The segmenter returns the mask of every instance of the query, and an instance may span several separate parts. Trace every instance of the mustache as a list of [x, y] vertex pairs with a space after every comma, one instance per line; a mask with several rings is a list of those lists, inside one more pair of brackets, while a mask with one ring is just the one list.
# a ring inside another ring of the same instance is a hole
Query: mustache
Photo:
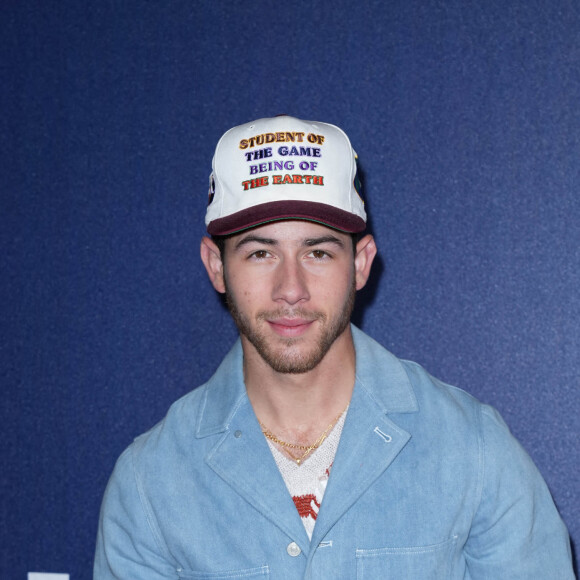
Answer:
[[268, 320], [284, 318], [291, 319], [302, 319], [308, 321], [322, 320], [323, 321], [327, 319], [326, 314], [318, 311], [313, 311], [302, 308], [295, 308], [291, 309], [287, 308], [277, 308], [279, 309], [259, 311], [256, 317], [259, 320]]

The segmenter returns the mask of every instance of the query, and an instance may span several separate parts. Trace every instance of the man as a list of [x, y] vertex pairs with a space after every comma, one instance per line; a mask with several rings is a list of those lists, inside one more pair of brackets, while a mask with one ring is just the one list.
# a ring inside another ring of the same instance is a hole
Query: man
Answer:
[[283, 116], [242, 125], [227, 132], [216, 146], [206, 222], [209, 236], [201, 241], [201, 257], [214, 288], [225, 296], [241, 337], [209, 382], [177, 401], [162, 422], [135, 441], [119, 459], [103, 500], [95, 563], [95, 579], [227, 578], [326, 579], [573, 579], [567, 533], [542, 478], [495, 411], [460, 390], [432, 378], [418, 365], [398, 359], [349, 323], [356, 292], [366, 284], [377, 249], [373, 237], [364, 234], [366, 215], [358, 190], [356, 156], [346, 135], [337, 127]]

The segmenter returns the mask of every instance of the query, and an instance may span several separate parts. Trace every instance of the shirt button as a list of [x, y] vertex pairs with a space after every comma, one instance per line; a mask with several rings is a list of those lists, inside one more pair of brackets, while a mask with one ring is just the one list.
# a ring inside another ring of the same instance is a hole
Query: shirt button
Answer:
[[235, 439], [236, 438], [240, 438], [242, 436], [242, 432], [240, 430], [236, 430], [234, 434]]
[[287, 553], [292, 557], [296, 557], [300, 555], [301, 551], [300, 547], [294, 542], [291, 542], [287, 547]]

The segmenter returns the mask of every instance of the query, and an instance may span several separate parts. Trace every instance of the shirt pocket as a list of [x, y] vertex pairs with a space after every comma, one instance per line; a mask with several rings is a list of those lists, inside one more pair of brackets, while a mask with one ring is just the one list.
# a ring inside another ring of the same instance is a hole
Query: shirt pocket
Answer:
[[443, 580], [450, 577], [451, 562], [454, 549], [458, 536], [454, 537], [444, 542], [432, 545], [411, 547], [369, 549], [369, 550], [360, 549], [356, 550], [357, 568], [357, 580], [376, 580], [380, 579], [413, 580]]
[[177, 569], [178, 578], [182, 579], [197, 580], [234, 580], [239, 579], [248, 580], [257, 579], [266, 580], [270, 578], [269, 567], [267, 566], [262, 566], [256, 568], [218, 572], [200, 572], [181, 569]]

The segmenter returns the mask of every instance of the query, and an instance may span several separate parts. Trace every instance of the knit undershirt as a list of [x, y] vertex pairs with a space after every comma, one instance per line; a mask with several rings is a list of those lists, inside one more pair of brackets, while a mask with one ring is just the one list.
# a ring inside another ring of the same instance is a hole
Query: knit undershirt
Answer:
[[297, 509], [310, 540], [325, 491], [346, 416], [347, 408], [343, 413], [331, 431], [319, 447], [299, 465], [280, 451], [273, 442], [267, 440], [276, 463]]

